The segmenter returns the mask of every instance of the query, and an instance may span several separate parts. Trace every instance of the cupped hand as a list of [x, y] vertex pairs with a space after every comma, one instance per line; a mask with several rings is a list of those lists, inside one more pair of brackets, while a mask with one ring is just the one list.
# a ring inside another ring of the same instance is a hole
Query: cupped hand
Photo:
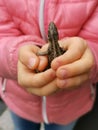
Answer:
[[57, 89], [56, 82], [55, 71], [51, 69], [49, 69], [45, 71], [40, 73], [36, 73], [35, 70], [37, 70], [37, 69], [41, 71], [44, 70], [47, 64], [47, 58], [44, 56], [38, 56], [36, 55], [37, 53], [40, 49], [40, 48], [34, 45], [26, 45], [22, 47], [20, 47], [19, 52], [18, 69], [17, 68], [18, 74], [18, 83], [19, 85], [24, 87], [28, 92], [39, 96], [44, 96], [49, 95], [53, 93], [59, 89], [58, 87]]
[[74, 38], [70, 38], [60, 41], [60, 44], [66, 51], [63, 55], [54, 59], [51, 65], [52, 69], [56, 70], [57, 82], [56, 80], [58, 88], [63, 88], [69, 90], [75, 89], [76, 88], [81, 85], [87, 81], [89, 81], [89, 76], [92, 68], [94, 64], [94, 58], [92, 53], [86, 41], [81, 38], [77, 37], [72, 37]]

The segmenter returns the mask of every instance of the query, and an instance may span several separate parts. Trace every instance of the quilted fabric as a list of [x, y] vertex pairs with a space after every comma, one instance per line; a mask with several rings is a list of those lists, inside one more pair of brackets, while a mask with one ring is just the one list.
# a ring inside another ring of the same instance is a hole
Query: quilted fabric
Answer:
[[[0, 83], [0, 94], [10, 109], [22, 117], [32, 121], [39, 122], [43, 122], [42, 109], [42, 97], [37, 96], [28, 94], [24, 89], [19, 86], [16, 81], [17, 77], [17, 71], [18, 51], [19, 47], [28, 44], [32, 41], [32, 44], [39, 45], [41, 46], [47, 42], [42, 38], [41, 31], [39, 26], [40, 20], [40, 14], [39, 9], [41, 0], [0, 0], [0, 78], [1, 76]], [[94, 55], [95, 59], [95, 68], [92, 73], [91, 78], [92, 76], [92, 81], [97, 81], [98, 73], [97, 75], [98, 69], [98, 25], [97, 27], [98, 19], [98, 0], [45, 0], [43, 11], [44, 19], [43, 18], [44, 23], [44, 27], [45, 33], [47, 36], [48, 24], [53, 20], [57, 26], [59, 31], [60, 39], [68, 37], [77, 36], [81, 37], [86, 39]], [[49, 122], [62, 124], [66, 124], [76, 119], [82, 115], [87, 112], [92, 108], [94, 100], [92, 100], [91, 93], [90, 82], [82, 87], [76, 90], [69, 92], [64, 91], [60, 93], [50, 96], [46, 98], [47, 104], [46, 109]], [[7, 78], [5, 92], [2, 92], [2, 85], [3, 79]]]

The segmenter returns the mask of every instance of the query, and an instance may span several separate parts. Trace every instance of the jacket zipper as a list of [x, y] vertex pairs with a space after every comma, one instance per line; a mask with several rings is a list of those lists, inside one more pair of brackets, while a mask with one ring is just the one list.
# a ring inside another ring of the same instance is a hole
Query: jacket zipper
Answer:
[[45, 0], [40, 0], [40, 4], [39, 13], [39, 26], [42, 38], [46, 41], [47, 41], [47, 38], [45, 33], [44, 22], [44, 6]]
[[42, 113], [44, 121], [44, 122], [48, 124], [49, 123], [48, 120], [46, 108], [46, 97], [44, 95], [42, 98]]
[[[47, 37], [46, 39], [44, 24], [44, 6], [45, 0], [40, 0], [40, 4], [39, 13], [39, 26], [42, 38], [46, 41]], [[49, 123], [48, 120], [46, 106], [46, 98], [44, 95], [42, 98], [42, 114], [44, 122], [48, 124]]]

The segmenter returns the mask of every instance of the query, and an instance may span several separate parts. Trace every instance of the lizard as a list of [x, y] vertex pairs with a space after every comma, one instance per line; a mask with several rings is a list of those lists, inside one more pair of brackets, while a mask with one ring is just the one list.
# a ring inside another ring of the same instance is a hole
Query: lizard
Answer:
[[64, 49], [60, 47], [59, 42], [58, 44], [59, 36], [58, 31], [56, 25], [55, 26], [54, 22], [50, 22], [49, 26], [48, 27], [48, 37], [47, 37], [49, 45], [47, 51], [43, 52], [38, 52], [37, 55], [42, 56], [43, 56], [47, 55], [48, 59], [48, 65], [46, 69], [50, 68], [51, 67], [51, 63], [53, 59], [63, 54], [65, 51]]

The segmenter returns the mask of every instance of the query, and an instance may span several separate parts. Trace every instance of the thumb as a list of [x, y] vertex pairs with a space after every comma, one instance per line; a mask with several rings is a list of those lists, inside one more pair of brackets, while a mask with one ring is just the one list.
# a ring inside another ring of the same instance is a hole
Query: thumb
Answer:
[[34, 45], [26, 45], [19, 48], [19, 50], [18, 57], [20, 62], [30, 69], [34, 70], [35, 69], [38, 67], [39, 63], [39, 58], [36, 54], [40, 48]]

